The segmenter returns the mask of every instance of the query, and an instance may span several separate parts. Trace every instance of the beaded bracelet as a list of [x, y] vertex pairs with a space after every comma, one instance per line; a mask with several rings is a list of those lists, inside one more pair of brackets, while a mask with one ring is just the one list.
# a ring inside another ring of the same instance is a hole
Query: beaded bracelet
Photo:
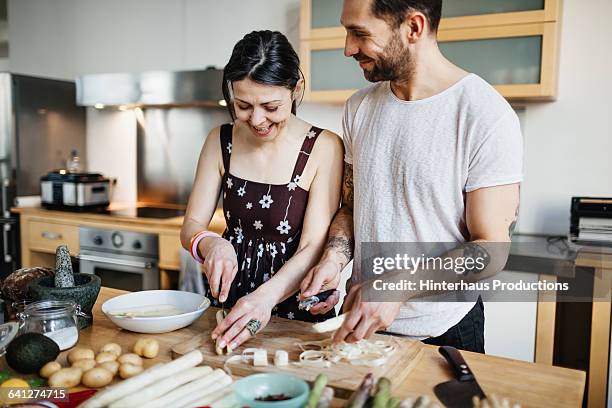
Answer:
[[196, 234], [191, 238], [190, 247], [190, 252], [192, 256], [197, 262], [202, 263], [205, 261], [200, 255], [198, 251], [198, 246], [201, 240], [207, 237], [222, 237], [216, 233], [211, 231], [203, 230]]

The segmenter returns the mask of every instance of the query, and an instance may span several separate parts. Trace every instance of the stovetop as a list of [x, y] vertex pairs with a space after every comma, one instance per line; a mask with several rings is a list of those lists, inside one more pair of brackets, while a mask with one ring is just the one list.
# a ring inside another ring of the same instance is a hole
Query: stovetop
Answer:
[[107, 211], [109, 215], [113, 215], [125, 217], [144, 218], [148, 218], [161, 219], [177, 217], [185, 215], [185, 210], [181, 209], [168, 208], [160, 207], [137, 207], [135, 208], [131, 208], [111, 210]]
[[95, 213], [131, 218], [141, 218], [164, 219], [182, 216], [185, 214], [185, 209], [150, 206], [142, 206], [140, 207], [135, 207], [115, 209], [104, 209]]

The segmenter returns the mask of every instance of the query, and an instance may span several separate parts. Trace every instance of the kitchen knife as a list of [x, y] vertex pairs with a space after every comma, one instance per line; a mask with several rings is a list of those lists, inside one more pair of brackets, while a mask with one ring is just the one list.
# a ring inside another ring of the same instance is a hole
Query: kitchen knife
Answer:
[[318, 303], [323, 302], [329, 298], [337, 289], [330, 289], [304, 299], [299, 301], [298, 308], [300, 310], [304, 310], [309, 311], [311, 307]]
[[433, 390], [435, 394], [445, 407], [452, 408], [473, 408], [473, 397], [476, 396], [481, 400], [486, 399], [486, 396], [476, 380], [471, 370], [460, 353], [456, 348], [448, 346], [443, 346], [439, 348], [440, 354], [445, 358], [450, 365], [452, 369], [456, 379], [436, 385]]

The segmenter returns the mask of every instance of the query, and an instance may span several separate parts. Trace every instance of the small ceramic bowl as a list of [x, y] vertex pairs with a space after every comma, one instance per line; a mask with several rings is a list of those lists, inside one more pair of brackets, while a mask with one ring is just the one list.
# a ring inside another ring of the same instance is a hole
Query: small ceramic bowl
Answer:
[[[297, 377], [290, 375], [278, 373], [261, 373], [248, 376], [236, 381], [233, 385], [233, 389], [237, 400], [241, 406], [247, 406], [253, 408], [300, 408], [304, 406], [307, 401], [309, 393], [309, 386], [305, 381]], [[283, 394], [291, 399], [277, 401], [263, 401], [256, 399], [278, 394]]]
[[[140, 291], [118, 296], [108, 300], [102, 305], [102, 311], [114, 324], [124, 329], [141, 333], [167, 333], [188, 326], [198, 319], [210, 305], [210, 300], [202, 295], [190, 292], [171, 290], [149, 290], [147, 291]], [[137, 309], [153, 311], [156, 307], [172, 307], [178, 309], [179, 313], [168, 316], [152, 317], [143, 317], [122, 315], [123, 312]]]

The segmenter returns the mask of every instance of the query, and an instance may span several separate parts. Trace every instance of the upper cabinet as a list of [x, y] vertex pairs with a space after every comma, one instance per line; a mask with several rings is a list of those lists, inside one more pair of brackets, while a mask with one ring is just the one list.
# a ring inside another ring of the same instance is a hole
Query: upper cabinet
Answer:
[[[443, 0], [443, 17], [440, 24], [438, 35], [440, 49], [447, 58], [466, 70], [477, 74], [495, 86], [502, 95], [512, 101], [539, 101], [554, 100], [556, 96], [558, 57], [560, 29], [561, 0]], [[345, 30], [339, 23], [343, 0], [301, 0], [300, 55], [306, 80], [305, 100], [323, 102], [343, 102], [357, 89], [367, 85], [360, 67], [353, 59], [344, 57]]]

